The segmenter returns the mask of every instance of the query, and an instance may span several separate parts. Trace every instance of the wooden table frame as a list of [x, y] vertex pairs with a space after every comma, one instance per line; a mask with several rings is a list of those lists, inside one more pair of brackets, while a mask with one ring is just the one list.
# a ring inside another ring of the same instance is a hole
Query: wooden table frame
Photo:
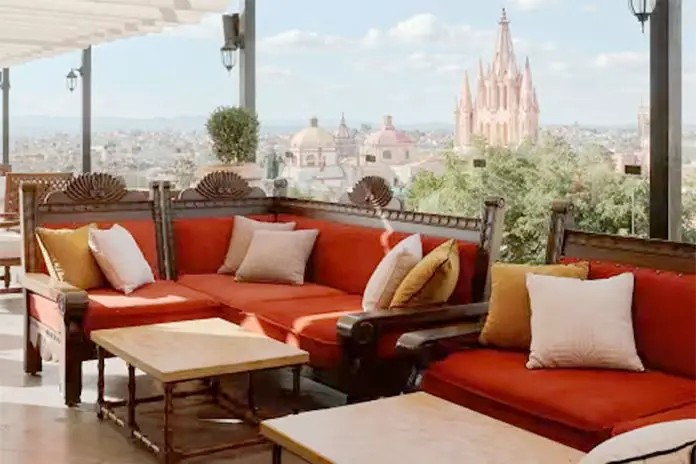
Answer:
[[[175, 449], [173, 430], [170, 423], [170, 417], [173, 413], [174, 398], [182, 398], [199, 395], [208, 395], [217, 406], [248, 424], [258, 427], [262, 419], [257, 416], [258, 410], [254, 400], [254, 389], [253, 374], [262, 370], [248, 371], [247, 404], [243, 405], [220, 390], [220, 377], [208, 377], [168, 382], [163, 382], [164, 394], [140, 398], [136, 398], [135, 367], [128, 363], [128, 398], [120, 401], [105, 401], [105, 358], [110, 355], [101, 347], [97, 345], [98, 374], [97, 391], [97, 416], [101, 422], [106, 418], [114, 422], [127, 437], [134, 439], [158, 457], [160, 461], [166, 464], [174, 464], [182, 460], [260, 444], [267, 443], [267, 439], [261, 436], [232, 443], [185, 451]], [[164, 401], [164, 443], [159, 445], [145, 435], [138, 426], [135, 415], [136, 405]], [[300, 377], [303, 364], [289, 366], [293, 371], [292, 400], [296, 403], [292, 413], [297, 414], [300, 395]], [[198, 390], [174, 393], [175, 384], [187, 382], [192, 380], [203, 380], [208, 385]], [[126, 419], [124, 420], [116, 414], [115, 409], [126, 407]], [[276, 453], [274, 446], [274, 463]], [[269, 370], [280, 368], [262, 369]]]

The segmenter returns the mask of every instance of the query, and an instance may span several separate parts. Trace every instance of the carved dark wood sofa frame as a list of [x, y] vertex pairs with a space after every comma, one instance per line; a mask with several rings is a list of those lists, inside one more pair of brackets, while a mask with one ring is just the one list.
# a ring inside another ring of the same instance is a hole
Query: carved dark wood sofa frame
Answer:
[[[63, 190], [50, 193], [43, 202], [39, 187], [35, 184], [21, 184], [20, 199], [21, 231], [24, 251], [22, 262], [24, 273], [20, 278], [25, 301], [24, 368], [26, 373], [35, 374], [42, 370], [42, 358], [57, 359], [60, 363], [60, 386], [67, 406], [79, 404], [82, 387], [82, 361], [96, 359], [95, 345], [85, 336], [84, 323], [89, 301], [86, 292], [67, 283], [59, 282], [44, 273], [43, 260], [34, 232], [36, 227], [67, 224], [112, 223], [127, 221], [154, 221], [152, 229], [155, 243], [163, 243], [161, 221], [163, 216], [160, 209], [162, 203], [159, 197], [161, 191], [157, 185], [150, 191], [127, 191], [121, 180], [107, 174], [82, 174], [74, 179]], [[29, 313], [32, 294], [57, 303], [62, 319], [62, 331], [57, 331], [40, 322]], [[163, 247], [157, 246], [157, 271], [160, 276], [166, 276], [165, 255], [159, 252]]]
[[[604, 277], [634, 270], [641, 270], [659, 275], [680, 276], [696, 274], [696, 245], [692, 244], [588, 232], [573, 228], [573, 205], [567, 201], [553, 202], [547, 245], [546, 264], [554, 264], [578, 261], [590, 261], [591, 271], [597, 266], [597, 275], [602, 276], [606, 269], [611, 269]], [[457, 323], [437, 328], [415, 331], [402, 335], [397, 342], [397, 351], [411, 359], [413, 368], [411, 378], [407, 387], [408, 391], [419, 389], [429, 366], [457, 352], [485, 347], [478, 345], [478, 338], [487, 310], [487, 303], [475, 304], [484, 315], [479, 321]], [[690, 346], [681, 346], [682, 366], [687, 365], [679, 375], [688, 370], [689, 359], [695, 358], [693, 342], [688, 342], [689, 336], [693, 340], [694, 334], [686, 335], [682, 331], [679, 342], [671, 343], [671, 350], [675, 351], [674, 343], [683, 343]], [[576, 437], [567, 438], [564, 431], [557, 431], [559, 438], [553, 438], [581, 449], [590, 448], [595, 445]], [[678, 314], [682, 319], [693, 321], [696, 304], [694, 299], [694, 307]], [[646, 367], [662, 370], [662, 365]], [[652, 315], [652, 322], [661, 317]], [[664, 329], [668, 338], [670, 330]], [[645, 286], [641, 294], [645, 297]], [[647, 314], [643, 304], [643, 315]], [[685, 352], [692, 349], [691, 355]], [[675, 415], [674, 419], [683, 418]], [[674, 414], [685, 414], [678, 411]]]
[[[163, 191], [160, 197], [163, 202], [168, 278], [176, 279], [178, 274], [172, 223], [178, 219], [206, 218], [269, 213], [276, 215], [294, 215], [335, 223], [383, 229], [385, 218], [396, 232], [414, 233], [458, 239], [479, 244], [473, 295], [475, 302], [485, 298], [489, 263], [496, 259], [502, 236], [504, 201], [499, 198], [487, 199], [483, 208], [483, 219], [479, 219], [408, 212], [391, 208], [400, 206], [390, 192], [376, 193], [361, 191], [359, 182], [351, 195], [345, 195], [338, 204], [284, 197], [286, 182], [280, 179], [275, 186], [275, 197], [264, 199], [258, 188], [251, 189], [247, 184], [221, 186], [207, 185], [203, 181], [196, 187], [182, 191], [175, 199], [168, 193], [169, 183], [162, 184]], [[402, 332], [415, 328], [431, 327], [478, 316], [471, 313], [469, 305], [457, 305], [355, 313], [338, 319], [337, 332], [341, 347], [342, 363], [337, 369], [311, 368], [306, 371], [314, 379], [346, 393], [350, 401], [400, 393], [410, 371], [408, 360], [391, 359], [384, 361], [377, 356], [380, 337], [386, 332], [398, 330]], [[379, 188], [385, 188], [378, 178]]]
[[[259, 214], [289, 214], [327, 221], [376, 228], [383, 228], [383, 218], [387, 218], [396, 231], [452, 238], [477, 243], [479, 247], [472, 293], [475, 302], [486, 299], [489, 263], [496, 259], [502, 234], [503, 201], [497, 197], [486, 200], [482, 219], [478, 219], [407, 212], [382, 207], [372, 198], [360, 205], [324, 203], [283, 197], [284, 183], [278, 182], [274, 197], [267, 197], [259, 188], [251, 188], [245, 182], [220, 185], [212, 182], [214, 175], [194, 188], [184, 190], [174, 197], [169, 182], [154, 182], [150, 193], [127, 191], [120, 186], [113, 191], [113, 177], [101, 174], [80, 175], [63, 191], [50, 194], [43, 203], [39, 202], [36, 188], [30, 185], [22, 186], [21, 204], [24, 250], [23, 265], [26, 273], [22, 280], [26, 301], [33, 293], [58, 303], [63, 320], [63, 330], [59, 333], [41, 324], [26, 311], [25, 371], [33, 375], [41, 370], [41, 355], [57, 358], [61, 363], [61, 385], [67, 405], [79, 403], [82, 383], [81, 362], [95, 358], [95, 347], [84, 334], [84, 320], [88, 305], [86, 292], [56, 281], [41, 272], [42, 257], [37, 247], [34, 227], [53, 224], [152, 220], [155, 224], [159, 276], [164, 279], [177, 280], [177, 260], [173, 223], [179, 219], [224, 217]], [[385, 364], [376, 353], [382, 333], [397, 330], [405, 331], [437, 326], [478, 316], [475, 305], [457, 305], [356, 313], [341, 318], [336, 326], [343, 356], [341, 366], [333, 370], [314, 369], [309, 371], [314, 377], [348, 394], [350, 398], [361, 399], [400, 392], [410, 369], [408, 361], [391, 360]], [[391, 195], [383, 205], [391, 206]]]

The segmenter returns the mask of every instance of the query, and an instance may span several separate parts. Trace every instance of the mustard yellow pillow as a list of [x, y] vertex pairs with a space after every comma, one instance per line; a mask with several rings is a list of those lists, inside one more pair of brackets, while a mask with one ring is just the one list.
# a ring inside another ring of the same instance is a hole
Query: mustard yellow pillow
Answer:
[[90, 228], [96, 228], [96, 224], [91, 224], [75, 229], [58, 229], [36, 228], [36, 236], [50, 275], [55, 279], [85, 290], [102, 287], [104, 283], [103, 275], [97, 263], [90, 250], [88, 243]]
[[527, 273], [550, 276], [583, 279], [587, 279], [590, 264], [586, 262], [578, 262], [566, 265], [547, 265], [537, 266], [516, 264], [494, 263], [491, 267], [491, 273], [490, 280], [491, 284], [488, 314], [479, 338], [481, 344], [510, 349], [529, 350], [531, 342], [531, 311], [529, 294], [526, 285], [526, 277]]
[[456, 240], [452, 239], [445, 242], [433, 250], [420, 261], [406, 276], [398, 287], [390, 304], [390, 308], [416, 306], [430, 304], [441, 304], [447, 302], [454, 291], [459, 277], [460, 269], [459, 252]]

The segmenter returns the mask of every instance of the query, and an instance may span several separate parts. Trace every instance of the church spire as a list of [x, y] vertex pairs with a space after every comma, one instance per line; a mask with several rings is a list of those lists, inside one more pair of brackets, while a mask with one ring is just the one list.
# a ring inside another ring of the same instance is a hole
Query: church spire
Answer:
[[499, 22], [499, 30], [492, 70], [495, 75], [503, 75], [506, 71], [513, 75], [517, 73], [514, 49], [509, 26], [510, 22], [507, 17], [506, 9], [503, 7], [501, 18]]
[[469, 110], [473, 107], [472, 102], [472, 98], [470, 89], [468, 71], [465, 71], [463, 80], [461, 93], [460, 100], [461, 107], [465, 109], [469, 109]]
[[528, 56], [525, 63], [525, 68], [523, 72], [520, 93], [520, 107], [524, 110], [531, 110], [535, 108], [535, 90], [533, 86], [530, 62]]

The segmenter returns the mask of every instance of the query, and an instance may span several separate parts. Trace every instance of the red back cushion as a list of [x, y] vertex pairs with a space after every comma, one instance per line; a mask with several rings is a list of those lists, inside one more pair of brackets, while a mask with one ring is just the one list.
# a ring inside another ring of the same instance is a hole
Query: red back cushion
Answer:
[[[320, 231], [308, 266], [307, 279], [313, 282], [355, 294], [362, 294], [371, 275], [386, 253], [382, 243], [385, 236], [391, 247], [410, 234], [396, 232], [387, 237], [382, 229], [337, 223], [298, 216], [281, 214], [278, 218], [278, 222], [296, 221], [298, 229], [316, 229]], [[450, 300], [451, 303], [471, 303], [472, 280], [474, 275], [475, 259], [478, 248], [476, 244], [467, 242], [459, 242], [459, 248], [461, 264], [460, 277], [454, 293]], [[422, 236], [424, 255], [448, 239], [440, 237]]]
[[[129, 231], [138, 245], [144, 256], [151, 268], [156, 279], [160, 278], [158, 266], [158, 254], [155, 227], [154, 221], [149, 220], [132, 220], [126, 221], [97, 223], [97, 226], [102, 229], [106, 229], [112, 227], [116, 222]], [[63, 224], [51, 224], [45, 227], [53, 229], [77, 228], [85, 225], [85, 223], [65, 223]], [[47, 273], [47, 269], [42, 256], [39, 261], [41, 272]]]
[[[178, 219], [173, 221], [174, 244], [176, 260], [176, 267], [179, 275], [192, 274], [215, 274], [223, 263], [226, 256], [233, 230], [234, 222], [234, 216], [230, 217]], [[274, 222], [276, 215], [270, 214], [252, 215], [248, 217], [259, 221]]]
[[632, 272], [635, 276], [635, 283], [633, 299], [633, 312], [634, 330], [638, 352], [646, 367], [696, 379], [696, 275], [655, 270], [605, 262], [592, 261], [590, 269], [589, 279], [603, 279], [626, 272]]

